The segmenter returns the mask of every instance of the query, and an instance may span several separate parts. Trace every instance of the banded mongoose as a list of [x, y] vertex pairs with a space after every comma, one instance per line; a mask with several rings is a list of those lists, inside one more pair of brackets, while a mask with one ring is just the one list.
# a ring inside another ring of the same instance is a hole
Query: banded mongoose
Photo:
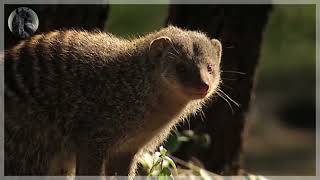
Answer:
[[68, 175], [72, 166], [76, 167], [76, 175], [134, 175], [136, 167], [136, 158], [143, 149], [153, 150], [164, 141], [173, 127], [187, 116], [197, 112], [205, 102], [212, 98], [216, 91], [220, 82], [220, 62], [222, 49], [219, 40], [211, 39], [201, 32], [184, 30], [173, 26], [169, 26], [140, 38], [129, 40], [119, 38], [107, 33], [70, 30], [58, 31], [37, 35], [23, 41], [5, 53], [5, 175]]

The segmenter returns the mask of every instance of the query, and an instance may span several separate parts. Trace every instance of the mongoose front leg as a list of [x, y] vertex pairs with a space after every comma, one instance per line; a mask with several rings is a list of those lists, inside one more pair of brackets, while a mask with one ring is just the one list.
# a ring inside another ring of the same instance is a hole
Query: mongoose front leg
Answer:
[[104, 154], [102, 148], [98, 145], [87, 143], [82, 143], [79, 148], [77, 152], [76, 165], [76, 176], [98, 176], [102, 175], [103, 169], [102, 170], [104, 159]]
[[105, 176], [128, 176], [129, 173], [131, 169], [132, 163], [133, 165], [134, 154], [132, 153], [120, 153], [122, 154], [118, 154], [110, 156], [106, 159], [105, 166]]

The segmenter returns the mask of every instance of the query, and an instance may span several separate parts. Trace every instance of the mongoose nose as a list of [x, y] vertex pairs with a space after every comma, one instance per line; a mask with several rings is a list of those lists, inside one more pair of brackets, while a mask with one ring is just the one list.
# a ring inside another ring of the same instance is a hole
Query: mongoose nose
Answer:
[[209, 86], [207, 82], [201, 82], [197, 87], [198, 92], [202, 94], [206, 94], [208, 92], [209, 88]]

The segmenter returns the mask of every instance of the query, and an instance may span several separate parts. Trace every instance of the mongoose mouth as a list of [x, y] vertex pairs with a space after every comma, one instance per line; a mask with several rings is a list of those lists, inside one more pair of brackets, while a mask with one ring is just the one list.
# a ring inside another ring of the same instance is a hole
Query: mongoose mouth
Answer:
[[202, 83], [197, 83], [199, 84], [189, 86], [188, 90], [186, 91], [189, 96], [196, 99], [200, 99], [206, 97], [206, 96], [209, 92], [210, 87], [208, 83], [206, 82], [200, 82]]
[[201, 99], [206, 97], [207, 93], [199, 94], [201, 93], [193, 93], [189, 95], [193, 98], [191, 99]]

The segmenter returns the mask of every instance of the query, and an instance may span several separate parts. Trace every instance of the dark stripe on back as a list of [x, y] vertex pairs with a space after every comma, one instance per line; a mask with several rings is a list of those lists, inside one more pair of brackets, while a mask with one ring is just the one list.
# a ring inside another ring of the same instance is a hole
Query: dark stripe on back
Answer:
[[17, 50], [11, 49], [10, 51], [6, 52], [5, 57], [4, 68], [5, 74], [4, 72], [5, 77], [4, 80], [6, 88], [5, 92], [8, 92], [4, 94], [6, 94], [11, 96], [15, 96], [24, 99], [26, 96], [27, 95], [21, 86], [22, 83], [16, 68], [17, 63], [18, 63], [20, 57], [20, 53], [14, 54], [16, 51], [20, 51], [19, 47]]
[[20, 50], [20, 58], [18, 62], [17, 63], [17, 71], [19, 74], [22, 80], [23, 87], [24, 87], [26, 91], [29, 91], [30, 95], [33, 95], [35, 87], [34, 86], [34, 76], [33, 71], [34, 73], [33, 61], [35, 61], [35, 59], [31, 52], [31, 49], [34, 48], [30, 43], [30, 39], [28, 42], [27, 40], [25, 44]]
[[13, 71], [13, 62], [11, 53], [8, 50], [5, 54], [4, 59], [5, 59], [4, 64], [4, 77], [5, 89], [5, 93], [6, 95], [10, 93], [11, 94], [14, 92], [12, 91], [17, 91], [17, 88], [15, 80], [12, 75], [15, 74], [11, 71]]
[[43, 35], [38, 41], [38, 43], [35, 48], [35, 53], [37, 57], [36, 57], [38, 61], [38, 66], [39, 70], [38, 74], [39, 82], [39, 96], [41, 97], [45, 96], [45, 93], [47, 77], [49, 75], [48, 64], [47, 66], [48, 53], [46, 53], [47, 50], [45, 46], [45, 36]]
[[64, 60], [65, 62], [63, 55], [64, 57], [63, 49], [64, 47], [65, 33], [58, 32], [60, 33], [54, 37], [53, 41], [50, 48], [52, 48], [52, 59], [53, 67], [54, 77], [56, 81], [56, 84], [58, 91], [57, 93], [58, 97], [61, 97], [62, 90], [64, 75], [63, 77], [64, 71]]
[[[68, 74], [65, 78], [68, 84], [68, 81], [75, 83], [79, 83], [74, 81], [76, 80], [74, 79], [77, 73], [77, 69], [79, 69], [74, 67], [77, 66], [77, 62], [79, 57], [78, 55], [77, 48], [78, 44], [74, 42], [78, 41], [73, 39], [79, 39], [78, 35], [79, 36], [78, 32], [74, 31], [70, 31], [68, 36], [66, 37], [71, 37], [66, 46], [66, 50], [68, 51], [68, 54], [66, 54], [65, 70]], [[71, 83], [70, 85], [72, 86]]]
[[65, 76], [65, 79], [68, 79], [70, 77], [70, 72], [72, 69], [73, 63], [75, 59], [74, 52], [72, 51], [73, 45], [73, 41], [69, 39], [71, 38], [69, 37], [73, 37], [74, 39], [75, 33], [74, 31], [67, 31], [65, 34], [64, 43], [65, 41], [65, 47], [64, 45], [65, 51], [68, 53], [65, 53], [64, 66], [64, 71], [69, 74], [68, 76]]
[[29, 50], [31, 54], [33, 57], [33, 72], [32, 70], [33, 81], [32, 92], [33, 96], [37, 95], [38, 97], [40, 93], [39, 86], [39, 75], [40, 69], [38, 64], [39, 62], [38, 55], [36, 53], [36, 49], [35, 49], [39, 42], [38, 42], [42, 37], [42, 35], [39, 35], [35, 37], [36, 39], [32, 45], [32, 49]]

